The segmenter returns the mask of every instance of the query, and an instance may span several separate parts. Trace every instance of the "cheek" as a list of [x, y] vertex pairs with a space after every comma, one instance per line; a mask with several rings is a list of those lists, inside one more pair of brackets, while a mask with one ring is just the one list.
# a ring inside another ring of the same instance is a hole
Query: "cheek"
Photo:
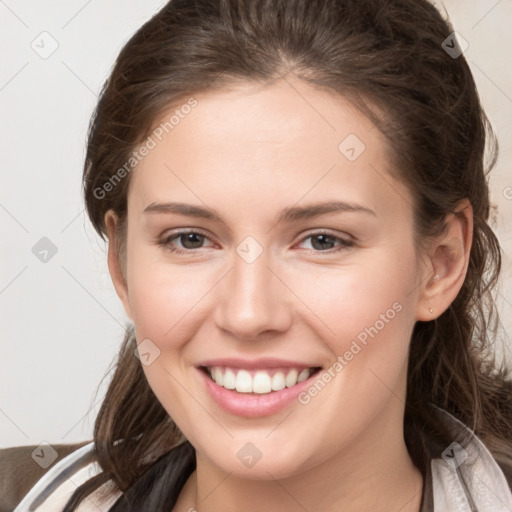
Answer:
[[153, 253], [146, 252], [134, 253], [129, 261], [131, 266], [128, 278], [129, 299], [138, 340], [148, 338], [153, 340], [160, 345], [171, 346], [178, 343], [186, 337], [185, 329], [200, 309], [209, 289], [215, 284], [210, 272], [206, 275], [193, 265], [187, 266], [183, 265], [169, 264], [153, 250]]
[[152, 261], [149, 257], [145, 259], [140, 254], [131, 258], [132, 267], [130, 272], [128, 285], [130, 302], [137, 341], [149, 340], [156, 345], [158, 355], [150, 364], [141, 366], [151, 388], [159, 401], [177, 424], [186, 432], [194, 432], [193, 418], [201, 414], [201, 409], [195, 409], [196, 403], [185, 390], [190, 376], [189, 359], [185, 350], [188, 343], [197, 334], [198, 316], [203, 314], [208, 299], [207, 292], [212, 288], [214, 281], [210, 283], [209, 277], [198, 272], [195, 268], [169, 264], [161, 261]]
[[[322, 381], [306, 392], [302, 399], [303, 404], [311, 408], [312, 414], [325, 414], [325, 410], [330, 409], [333, 417], [343, 417], [346, 411], [352, 411], [354, 422], [358, 417], [362, 423], [369, 420], [388, 398], [390, 389], [394, 389], [398, 384], [407, 361], [409, 343], [415, 322], [413, 297], [410, 290], [414, 289], [415, 273], [414, 253], [404, 248], [399, 259], [393, 251], [370, 254], [349, 267], [336, 269], [318, 274], [315, 279], [298, 280], [301, 284], [297, 294], [306, 302], [318, 319], [316, 324], [323, 343], [328, 346], [332, 359]], [[323, 393], [323, 388], [330, 388], [330, 392]], [[356, 424], [351, 423], [351, 428], [356, 428]], [[342, 424], [336, 420], [333, 424]], [[333, 407], [327, 406], [328, 401]]]
[[[401, 385], [401, 379], [407, 361], [409, 344], [415, 321], [413, 295], [415, 276], [415, 262], [413, 253], [404, 248], [399, 259], [393, 252], [377, 254], [347, 269], [338, 270], [323, 274], [316, 278], [314, 288], [302, 281], [303, 287], [301, 291], [304, 297], [309, 289], [309, 305], [323, 325], [321, 329], [323, 341], [331, 349], [332, 361], [322, 380], [311, 386], [299, 399], [309, 409], [312, 416], [329, 413], [332, 417], [333, 429], [346, 429], [340, 439], [348, 438], [369, 422], [389, 398], [390, 391]], [[347, 410], [352, 414], [350, 422], [345, 421]]]
[[411, 308], [414, 299], [411, 291], [415, 288], [416, 267], [413, 250], [404, 247], [399, 251], [368, 250], [365, 254], [359, 253], [347, 260], [347, 265], [316, 270], [292, 269], [286, 277], [287, 281], [294, 283], [294, 291], [306, 308], [298, 302], [297, 307], [304, 311], [304, 315], [316, 316], [315, 323], [335, 355], [343, 354], [350, 349], [354, 340], [365, 346], [373, 339], [389, 340], [387, 344], [401, 343], [402, 348], [408, 344], [409, 339], [406, 334], [414, 323], [414, 312]]

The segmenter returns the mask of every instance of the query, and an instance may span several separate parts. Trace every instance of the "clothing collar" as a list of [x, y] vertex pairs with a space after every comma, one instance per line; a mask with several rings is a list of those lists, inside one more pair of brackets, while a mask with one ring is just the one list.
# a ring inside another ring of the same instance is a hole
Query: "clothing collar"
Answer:
[[430, 471], [426, 474], [421, 512], [512, 512], [512, 492], [503, 472], [492, 455], [479, 438], [465, 425], [448, 412], [436, 406], [431, 403], [433, 413], [444, 430], [448, 429], [451, 434], [451, 442], [444, 447], [430, 437], [427, 445], [430, 457]]

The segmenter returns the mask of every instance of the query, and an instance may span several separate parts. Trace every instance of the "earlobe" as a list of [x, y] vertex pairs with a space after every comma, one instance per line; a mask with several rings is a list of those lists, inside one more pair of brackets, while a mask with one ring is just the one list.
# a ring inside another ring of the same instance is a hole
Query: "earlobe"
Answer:
[[445, 220], [445, 229], [432, 246], [430, 253], [429, 269], [423, 280], [423, 284], [417, 307], [417, 320], [424, 321], [430, 321], [438, 317], [449, 308], [450, 304], [454, 301], [463, 285], [468, 268], [473, 234], [473, 211], [470, 202], [466, 199], [459, 203], [454, 211], [448, 214]]
[[116, 213], [112, 210], [108, 210], [105, 215], [105, 224], [108, 240], [108, 267], [115, 290], [121, 301], [124, 309], [129, 319], [133, 321], [128, 292], [126, 273], [123, 269], [123, 264], [120, 260], [121, 256], [117, 253], [117, 228], [119, 219]]

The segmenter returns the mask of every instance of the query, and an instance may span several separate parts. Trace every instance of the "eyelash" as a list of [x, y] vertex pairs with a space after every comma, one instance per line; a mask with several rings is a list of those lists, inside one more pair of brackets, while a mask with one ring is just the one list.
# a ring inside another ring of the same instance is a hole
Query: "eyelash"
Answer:
[[[190, 254], [204, 247], [202, 247], [195, 249], [179, 249], [168, 244], [173, 240], [178, 239], [182, 236], [189, 234], [196, 234], [207, 239], [208, 237], [204, 234], [198, 231], [189, 230], [191, 231], [179, 231], [156, 242], [160, 246], [165, 250], [175, 254]], [[330, 254], [334, 254], [353, 247], [354, 243], [353, 241], [339, 237], [323, 231], [320, 231], [312, 233], [301, 239], [301, 242], [318, 235], [325, 235], [340, 243], [339, 247], [336, 249], [332, 249], [323, 251], [312, 249], [308, 250], [319, 254], [323, 253]]]

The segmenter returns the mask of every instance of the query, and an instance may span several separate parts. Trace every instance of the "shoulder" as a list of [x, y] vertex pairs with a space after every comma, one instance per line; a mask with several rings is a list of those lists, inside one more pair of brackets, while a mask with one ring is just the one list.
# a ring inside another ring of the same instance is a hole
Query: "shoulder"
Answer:
[[490, 510], [497, 511], [512, 510], [512, 497], [510, 468], [506, 465], [498, 462], [480, 439], [474, 432], [445, 410], [436, 407], [434, 411], [439, 422], [449, 427], [451, 434], [450, 442], [441, 445], [438, 442], [431, 454], [432, 458], [430, 465], [432, 481], [434, 509], [447, 510], [457, 510], [462, 502], [469, 510]]
[[21, 512], [27, 510], [35, 510], [43, 512], [47, 510], [54, 512], [61, 509], [78, 486], [101, 471], [95, 457], [94, 444], [89, 441], [80, 443], [14, 447], [0, 450], [0, 512], [15, 510]]
[[0, 449], [0, 512], [12, 510], [36, 483], [51, 467], [71, 453], [89, 443], [87, 442], [68, 444], [56, 444], [51, 446], [22, 446]]

